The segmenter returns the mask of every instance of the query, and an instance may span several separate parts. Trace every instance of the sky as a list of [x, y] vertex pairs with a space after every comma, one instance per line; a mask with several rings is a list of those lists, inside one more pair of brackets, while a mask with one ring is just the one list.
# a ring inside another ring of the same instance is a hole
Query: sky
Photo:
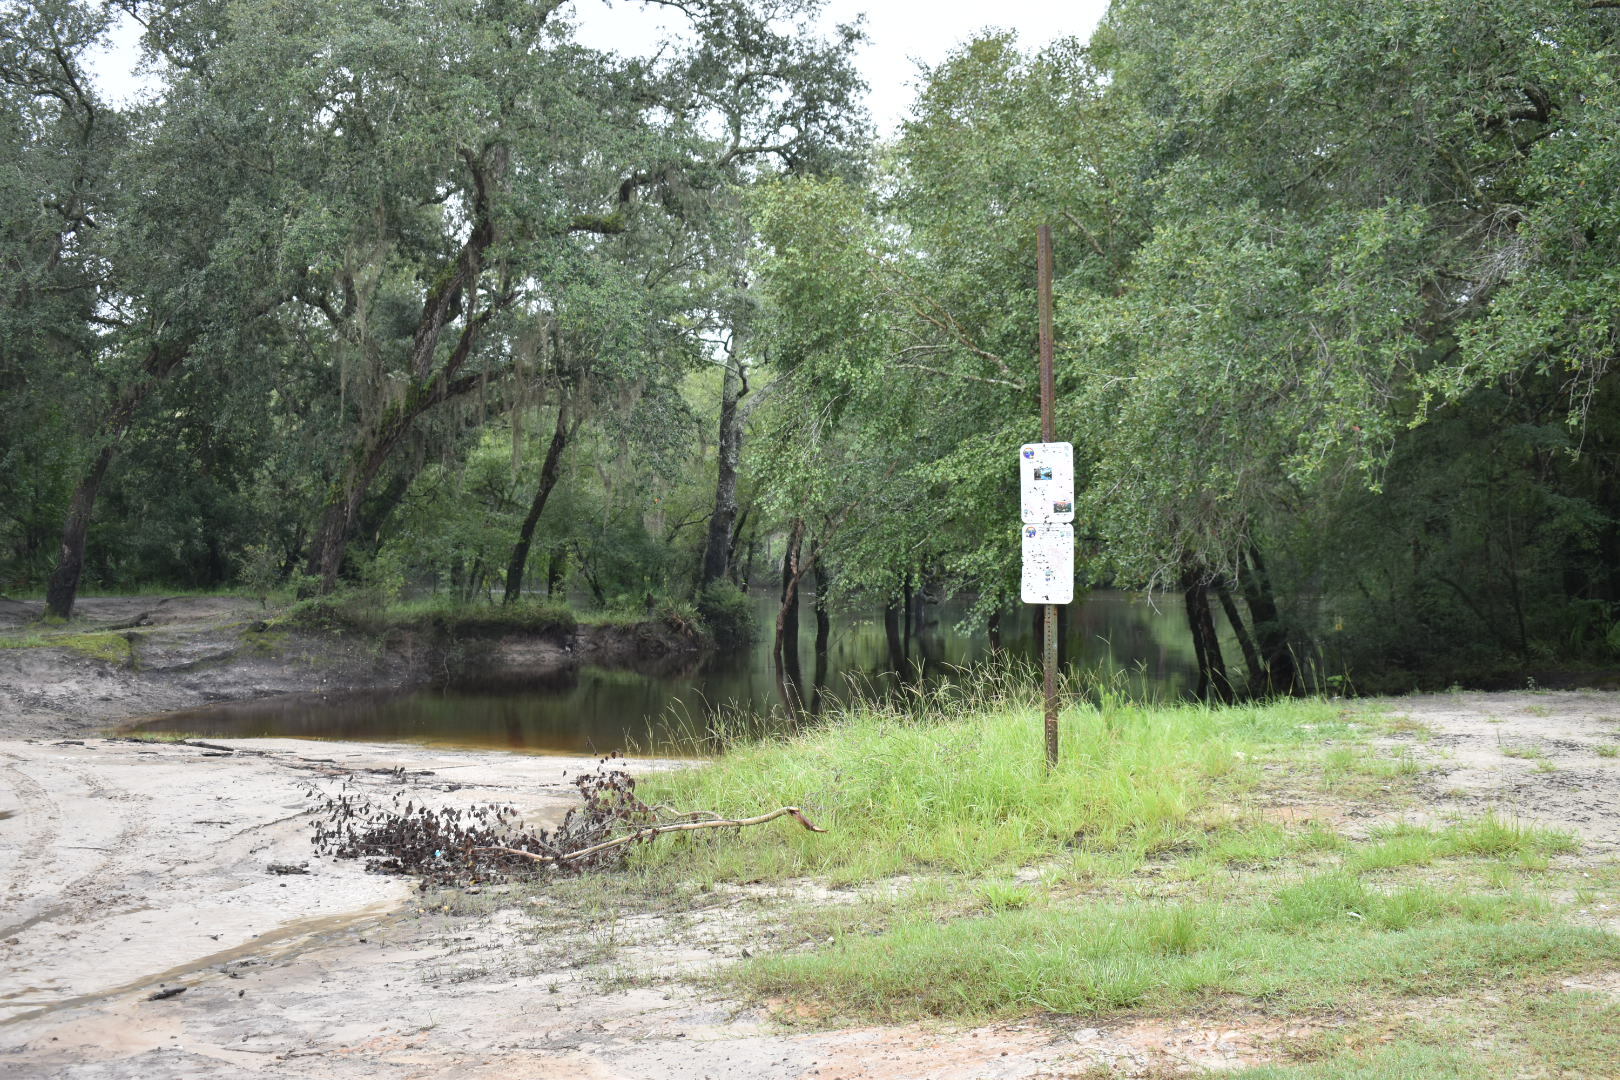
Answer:
[[[857, 64], [871, 91], [867, 103], [880, 134], [894, 134], [913, 100], [918, 63], [936, 65], [956, 46], [987, 27], [1014, 31], [1024, 47], [1037, 47], [1066, 36], [1088, 37], [1107, 7], [1105, 0], [1004, 0], [988, 5], [979, 0], [829, 0], [822, 20], [826, 29], [864, 15], [868, 41], [857, 55]], [[673, 21], [661, 17], [664, 13], [631, 0], [577, 0], [572, 6], [584, 44], [633, 53], [651, 53]], [[94, 60], [94, 77], [103, 90], [120, 99], [139, 93], [143, 84], [134, 72], [138, 57], [138, 27], [127, 19], [114, 34], [112, 45]]]

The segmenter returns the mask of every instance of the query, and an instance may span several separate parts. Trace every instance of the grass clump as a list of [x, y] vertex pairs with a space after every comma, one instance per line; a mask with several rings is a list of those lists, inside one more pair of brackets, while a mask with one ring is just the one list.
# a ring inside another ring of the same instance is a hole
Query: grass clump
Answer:
[[1335, 872], [1306, 879], [1279, 892], [1274, 902], [1245, 904], [1108, 902], [1012, 909], [942, 923], [932, 918], [907, 918], [883, 935], [844, 935], [814, 954], [763, 957], [731, 973], [730, 979], [757, 996], [789, 995], [840, 1011], [896, 1020], [922, 1017], [985, 1018], [1038, 1011], [1093, 1015], [1119, 1009], [1166, 1009], [1199, 1005], [1233, 994], [1299, 1010], [1337, 1006], [1352, 994], [1374, 991], [1393, 995], [1457, 993], [1491, 977], [1599, 968], [1620, 961], [1620, 939], [1600, 931], [1547, 921], [1545, 904], [1533, 898], [1454, 894], [1421, 886], [1382, 893], [1347, 873]]
[[54, 637], [35, 631], [0, 635], [0, 649], [26, 649], [48, 647], [54, 644]]
[[1384, 831], [1372, 844], [1357, 851], [1347, 860], [1347, 865], [1359, 871], [1375, 871], [1429, 865], [1441, 859], [1463, 857], [1514, 859], [1525, 860], [1570, 853], [1578, 849], [1576, 839], [1566, 832], [1535, 827], [1495, 817], [1488, 817], [1438, 830], [1406, 825]]
[[[1248, 771], [1256, 753], [1271, 744], [1299, 742], [1344, 723], [1337, 708], [1316, 700], [1220, 710], [1201, 706], [1075, 708], [1065, 709], [1063, 758], [1058, 770], [1046, 771], [1039, 752], [1040, 708], [1025, 701], [1003, 699], [977, 709], [946, 706], [923, 715], [869, 706], [852, 709], [820, 729], [736, 750], [707, 768], [647, 778], [650, 801], [729, 813], [800, 804], [829, 834], [749, 831], [716, 845], [706, 860], [720, 879], [757, 880], [822, 874], [836, 883], [851, 883], [921, 869], [970, 874], [1016, 866], [1068, 849], [1104, 852], [1131, 847], [1150, 854], [1204, 845], [1210, 836], [1194, 818], [1219, 791], [1234, 792], [1253, 780]], [[690, 858], [676, 844], [649, 853], [649, 858]]]

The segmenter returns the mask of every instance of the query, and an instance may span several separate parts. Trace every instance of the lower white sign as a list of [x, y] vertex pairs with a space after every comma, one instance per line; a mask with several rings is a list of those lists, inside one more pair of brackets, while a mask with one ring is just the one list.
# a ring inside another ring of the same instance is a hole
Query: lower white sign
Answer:
[[1070, 604], [1074, 599], [1074, 527], [1069, 524], [1027, 524], [1022, 526], [1022, 564], [1021, 599], [1030, 604]]

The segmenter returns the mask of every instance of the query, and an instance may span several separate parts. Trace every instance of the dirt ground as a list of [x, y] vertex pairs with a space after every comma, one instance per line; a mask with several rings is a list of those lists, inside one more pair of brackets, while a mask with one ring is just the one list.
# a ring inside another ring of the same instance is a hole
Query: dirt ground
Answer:
[[[401, 881], [309, 853], [311, 793], [354, 789], [385, 797], [405, 784], [417, 799], [514, 803], [536, 820], [560, 816], [573, 793], [564, 772], [590, 766], [589, 760], [410, 747], [279, 740], [221, 740], [218, 747], [81, 738], [0, 741], [0, 1075], [74, 1080], [153, 1080], [254, 1075], [315, 1078], [408, 1077], [682, 1080], [741, 1077], [769, 1080], [969, 1080], [1080, 1076], [1101, 1065], [1124, 1077], [1225, 1069], [1275, 1058], [1280, 1043], [1333, 1023], [1223, 1014], [1008, 1024], [971, 1028], [912, 1025], [827, 1029], [792, 1023], [791, 1010], [755, 1010], [710, 995], [680, 977], [733, 962], [767, 939], [770, 909], [805, 887], [723, 889], [679, 912], [586, 918], [539, 893], [486, 889], [439, 911]], [[1620, 761], [1598, 751], [1620, 744], [1620, 694], [1599, 692], [1438, 695], [1367, 703], [1398, 730], [1378, 740], [1379, 752], [1411, 756], [1428, 767], [1419, 814], [1499, 812], [1568, 829], [1583, 838], [1582, 858], [1613, 858], [1620, 838]], [[272, 863], [309, 870], [307, 874], [271, 873]]]
[[[135, 718], [220, 702], [284, 694], [395, 687], [410, 680], [398, 661], [367, 649], [364, 644], [282, 633], [274, 651], [252, 645], [252, 627], [267, 614], [257, 603], [237, 597], [83, 597], [75, 607], [73, 631], [90, 634], [116, 626], [129, 644], [131, 663], [109, 663], [69, 647], [0, 649], [0, 738], [79, 737], [113, 727]], [[43, 615], [43, 603], [0, 599], [0, 633], [26, 633]]]

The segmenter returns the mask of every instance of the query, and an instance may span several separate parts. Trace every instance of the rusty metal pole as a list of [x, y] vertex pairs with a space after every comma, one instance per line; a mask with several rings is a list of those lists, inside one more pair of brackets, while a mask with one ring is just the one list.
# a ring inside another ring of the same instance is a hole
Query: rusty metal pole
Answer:
[[[1053, 255], [1051, 226], [1041, 225], [1037, 235], [1040, 387], [1042, 442], [1056, 442], [1053, 308]], [[1044, 612], [1043, 629], [1043, 675], [1045, 710], [1045, 749], [1047, 769], [1055, 768], [1059, 760], [1059, 736], [1057, 687], [1057, 605], [1047, 604]]]

